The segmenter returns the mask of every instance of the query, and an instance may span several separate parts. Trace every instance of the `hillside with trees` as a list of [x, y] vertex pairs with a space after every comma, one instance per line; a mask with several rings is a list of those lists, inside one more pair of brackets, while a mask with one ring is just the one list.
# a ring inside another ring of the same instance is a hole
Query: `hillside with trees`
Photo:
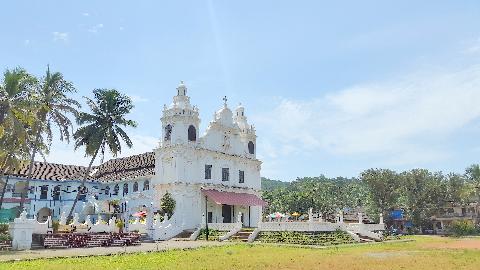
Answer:
[[424, 169], [414, 169], [402, 172], [398, 172], [387, 169], [369, 169], [361, 173], [358, 178], [328, 178], [324, 176], [299, 178], [287, 185], [280, 184], [270, 189], [264, 189], [262, 198], [268, 202], [267, 212], [296, 212], [306, 213], [310, 207], [326, 216], [332, 216], [344, 209], [362, 207], [372, 219], [378, 219], [378, 214], [382, 212], [387, 222], [391, 211], [395, 209], [403, 209], [406, 216], [418, 230], [432, 227], [431, 217], [436, 211], [447, 203], [462, 204], [478, 201], [480, 182], [480, 165], [472, 165], [466, 169], [464, 174], [435, 172]]

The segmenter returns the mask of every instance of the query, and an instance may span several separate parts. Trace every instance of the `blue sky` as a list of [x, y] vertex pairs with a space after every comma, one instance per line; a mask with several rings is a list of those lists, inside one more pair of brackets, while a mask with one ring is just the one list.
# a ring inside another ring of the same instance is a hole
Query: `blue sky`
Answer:
[[[42, 75], [48, 63], [52, 70], [60, 71], [77, 86], [79, 99], [96, 88], [116, 88], [128, 94], [134, 99], [136, 107], [131, 117], [139, 122], [139, 127], [131, 132], [135, 147], [122, 152], [122, 156], [148, 151], [157, 145], [161, 131], [160, 117], [163, 104], [170, 102], [179, 81], [184, 80], [188, 87], [192, 102], [200, 107], [203, 131], [217, 109], [221, 107], [223, 95], [228, 95], [230, 107], [243, 103], [250, 123], [256, 125], [258, 138], [258, 156], [263, 161], [262, 176], [289, 181], [301, 176], [355, 176], [365, 168], [380, 167], [402, 170], [421, 167], [435, 170], [462, 172], [468, 165], [479, 162], [480, 108], [480, 3], [474, 1], [280, 1], [135, 1], [6, 1], [0, 12], [0, 69], [20, 66], [37, 75]], [[56, 142], [47, 161], [75, 164], [87, 164], [81, 151], [73, 153], [72, 147]]]

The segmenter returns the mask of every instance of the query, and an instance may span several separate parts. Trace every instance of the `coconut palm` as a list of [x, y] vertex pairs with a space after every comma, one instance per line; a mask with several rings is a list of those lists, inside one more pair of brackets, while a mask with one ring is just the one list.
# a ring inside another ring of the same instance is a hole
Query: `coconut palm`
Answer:
[[[17, 168], [21, 167], [28, 158], [29, 153], [30, 129], [34, 122], [35, 118], [35, 111], [32, 110], [32, 88], [35, 84], [36, 80], [23, 69], [17, 68], [12, 70], [7, 70], [4, 72], [3, 81], [0, 85], [0, 180], [6, 173], [10, 173]], [[0, 202], [0, 210], [1, 208], [7, 182], [1, 189]]]
[[114, 89], [96, 89], [93, 91], [94, 99], [85, 98], [88, 105], [93, 113], [87, 113], [83, 112], [78, 115], [77, 122], [81, 127], [74, 133], [75, 145], [75, 149], [85, 146], [85, 155], [91, 157], [91, 159], [78, 192], [68, 216], [71, 218], [81, 192], [84, 188], [85, 183], [89, 176], [94, 161], [99, 154], [103, 157], [107, 148], [111, 154], [115, 157], [121, 152], [121, 139], [130, 149], [132, 146], [132, 142], [125, 131], [122, 127], [135, 127], [138, 125], [134, 121], [125, 119], [126, 116], [134, 107], [130, 98]]
[[[30, 180], [32, 179], [33, 168], [36, 154], [42, 150], [47, 151], [52, 141], [53, 135], [52, 129], [57, 126], [60, 140], [69, 142], [71, 132], [73, 132], [73, 127], [72, 122], [69, 117], [78, 115], [77, 109], [80, 108], [80, 104], [75, 100], [68, 96], [76, 92], [76, 90], [71, 82], [65, 80], [62, 74], [58, 72], [51, 73], [48, 65], [46, 75], [36, 84], [35, 91], [35, 100], [37, 121], [33, 129], [32, 133], [34, 137], [31, 147], [30, 163], [27, 178], [27, 183], [25, 188], [28, 189]], [[25, 197], [22, 191], [22, 199], [20, 205], [22, 209]], [[48, 147], [41, 148], [42, 145], [46, 145]]]

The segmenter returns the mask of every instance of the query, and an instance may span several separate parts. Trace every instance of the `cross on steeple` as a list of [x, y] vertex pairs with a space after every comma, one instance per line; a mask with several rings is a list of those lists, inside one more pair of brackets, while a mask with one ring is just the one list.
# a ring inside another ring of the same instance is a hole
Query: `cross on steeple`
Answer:
[[224, 105], [226, 108], [227, 104], [227, 99], [228, 101], [227, 96], [223, 96], [225, 97], [222, 99], [224, 101]]

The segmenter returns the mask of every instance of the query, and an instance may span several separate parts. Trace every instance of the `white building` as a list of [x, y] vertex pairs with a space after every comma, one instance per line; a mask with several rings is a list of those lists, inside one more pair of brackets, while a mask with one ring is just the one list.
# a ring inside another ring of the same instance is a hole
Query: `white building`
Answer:
[[[108, 216], [113, 213], [112, 203], [115, 201], [124, 218], [141, 209], [152, 213], [160, 208], [160, 199], [166, 192], [170, 192], [176, 201], [175, 215], [177, 219], [181, 219], [186, 229], [197, 228], [204, 218], [213, 223], [231, 223], [240, 211], [244, 226], [256, 226], [264, 202], [260, 198], [261, 181], [260, 176], [261, 162], [256, 157], [256, 137], [254, 127], [248, 124], [244, 108], [240, 104], [233, 113], [228, 107], [226, 97], [222, 108], [216, 112], [203, 135], [199, 133], [200, 118], [198, 108], [191, 105], [186, 86], [181, 82], [170, 106], [164, 106], [161, 119], [162, 129], [162, 137], [158, 147], [151, 152], [124, 158], [110, 160], [94, 168], [93, 172], [82, 194], [82, 201], [75, 210], [83, 217], [96, 214]], [[61, 212], [68, 211], [77, 193], [85, 167], [37, 162], [34, 169], [34, 180], [31, 181], [26, 205], [29, 215], [36, 215], [40, 221], [50, 215], [57, 219]], [[6, 190], [2, 208], [13, 208], [18, 205], [19, 198], [26, 182], [25, 176], [28, 168], [24, 168], [7, 179], [2, 180]]]

